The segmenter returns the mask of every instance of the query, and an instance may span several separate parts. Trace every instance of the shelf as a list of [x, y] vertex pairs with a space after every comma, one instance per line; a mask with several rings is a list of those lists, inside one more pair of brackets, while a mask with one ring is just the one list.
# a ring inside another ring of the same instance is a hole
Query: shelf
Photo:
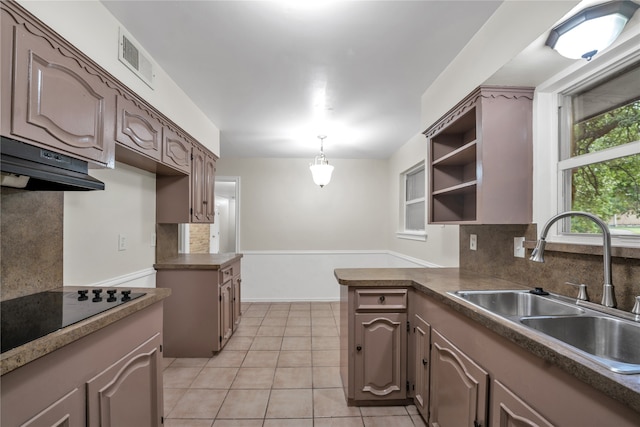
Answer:
[[464, 165], [476, 162], [476, 140], [474, 140], [453, 151], [433, 161], [432, 166], [453, 166]]
[[452, 186], [447, 188], [432, 192], [432, 196], [445, 195], [459, 195], [472, 193], [476, 191], [477, 181], [475, 180]]

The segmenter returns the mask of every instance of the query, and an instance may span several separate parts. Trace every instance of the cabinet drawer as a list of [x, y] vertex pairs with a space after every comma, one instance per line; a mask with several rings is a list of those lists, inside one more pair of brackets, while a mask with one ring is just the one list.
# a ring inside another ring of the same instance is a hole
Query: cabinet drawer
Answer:
[[240, 274], [240, 262], [236, 262], [231, 265], [220, 270], [220, 282], [221, 284], [228, 280], [232, 279], [231, 278]]
[[407, 306], [407, 289], [356, 289], [355, 294], [355, 302], [356, 310], [361, 311], [363, 310], [390, 311], [406, 310]]

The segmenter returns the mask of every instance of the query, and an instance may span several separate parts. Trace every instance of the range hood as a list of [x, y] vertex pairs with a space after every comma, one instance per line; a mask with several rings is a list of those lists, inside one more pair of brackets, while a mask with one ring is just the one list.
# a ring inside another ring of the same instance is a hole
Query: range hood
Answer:
[[50, 150], [37, 147], [12, 139], [1, 137], [0, 151], [1, 155], [0, 163], [1, 181], [2, 186], [38, 191], [75, 191], [104, 190], [104, 183], [88, 175], [88, 163]]

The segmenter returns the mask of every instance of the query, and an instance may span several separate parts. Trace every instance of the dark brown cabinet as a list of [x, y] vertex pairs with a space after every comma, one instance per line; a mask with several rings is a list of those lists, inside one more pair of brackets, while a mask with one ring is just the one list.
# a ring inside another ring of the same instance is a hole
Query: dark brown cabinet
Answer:
[[524, 224], [532, 222], [532, 111], [533, 89], [525, 88], [482, 86], [473, 92], [424, 132], [428, 140], [429, 202], [428, 223], [447, 224]]
[[75, 51], [52, 34], [26, 21], [25, 16], [13, 9], [2, 8], [2, 91], [3, 95], [2, 134], [108, 167], [114, 167], [116, 92], [107, 86], [101, 77], [101, 73]]
[[487, 421], [489, 374], [438, 332], [437, 330], [432, 330], [432, 338], [430, 398], [429, 403], [430, 410], [429, 425], [435, 427], [485, 426]]

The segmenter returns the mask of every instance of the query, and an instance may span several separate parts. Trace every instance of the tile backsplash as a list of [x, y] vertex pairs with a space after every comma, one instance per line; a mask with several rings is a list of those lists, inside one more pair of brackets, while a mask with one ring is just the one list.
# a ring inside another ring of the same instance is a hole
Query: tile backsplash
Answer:
[[[535, 224], [531, 225], [464, 225], [460, 227], [460, 268], [516, 282], [532, 288], [538, 286], [555, 293], [573, 297], [577, 296], [577, 289], [564, 282], [582, 283], [587, 284], [590, 301], [601, 302], [604, 275], [603, 270], [603, 257], [598, 249], [599, 254], [587, 254], [556, 251], [547, 247], [544, 263], [536, 263], [528, 260], [532, 250], [527, 248], [525, 258], [513, 257], [513, 238], [524, 236], [527, 241], [535, 241], [537, 237]], [[624, 256], [612, 256], [612, 280], [619, 310], [631, 311], [636, 296], [640, 295], [640, 249], [624, 250]], [[477, 234], [477, 251], [469, 250], [470, 234]]]
[[63, 226], [64, 192], [33, 192], [2, 187], [1, 191], [0, 238], [1, 243], [0, 254], [0, 300], [6, 300], [59, 287], [63, 285]]

